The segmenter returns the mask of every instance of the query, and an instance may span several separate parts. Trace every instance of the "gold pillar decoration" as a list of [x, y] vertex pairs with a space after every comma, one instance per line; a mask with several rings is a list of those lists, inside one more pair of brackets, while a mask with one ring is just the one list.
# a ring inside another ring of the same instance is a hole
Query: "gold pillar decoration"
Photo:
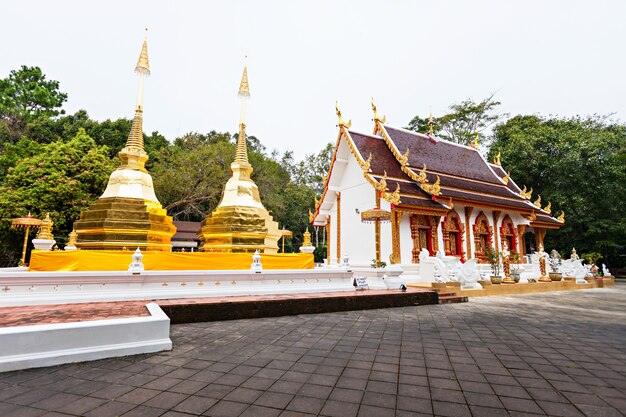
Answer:
[[390, 262], [393, 264], [397, 264], [401, 263], [400, 231], [400, 225], [402, 216], [402, 212], [398, 210], [394, 207], [392, 207], [391, 214], [392, 249], [392, 253], [390, 257]]
[[[380, 225], [380, 221], [375, 221], [375, 257], [377, 268], [381, 260], [381, 247], [380, 236], [381, 230]], [[375, 194], [375, 204], [376, 208], [380, 209], [380, 205], [381, 201], [380, 193], [378, 190], [374, 190]]]
[[337, 216], [336, 223], [336, 253], [337, 259], [340, 263], [341, 257], [341, 193], [337, 192], [337, 205], [336, 218]]
[[76, 246], [81, 249], [104, 249], [121, 250], [126, 247], [137, 248], [144, 250], [171, 251], [171, 238], [176, 231], [171, 218], [162, 207], [155, 194], [152, 178], [144, 166], [149, 157], [144, 148], [142, 121], [144, 76], [150, 76], [147, 41], [145, 37], [135, 71], [139, 76], [139, 89], [134, 118], [126, 145], [118, 154], [121, 164], [110, 176], [106, 189], [99, 199], [80, 215], [80, 219], [73, 224], [77, 235]]
[[518, 232], [518, 236], [517, 234], [518, 242], [518, 251], [520, 258], [520, 263], [526, 263], [525, 257], [526, 255], [525, 234], [526, 230], [526, 225], [519, 225], [517, 226]]
[[250, 98], [247, 68], [244, 68], [238, 95], [241, 100], [241, 109], [238, 139], [234, 161], [231, 165], [232, 176], [225, 185], [221, 200], [217, 207], [202, 223], [198, 235], [201, 242], [199, 250], [203, 251], [224, 252], [254, 252], [258, 250], [267, 253], [276, 253], [278, 249], [278, 240], [281, 236], [277, 223], [262, 204], [257, 186], [251, 178], [253, 168], [248, 160], [246, 135], [245, 112], [246, 100]]
[[472, 258], [473, 254], [471, 250], [471, 243], [472, 239], [471, 234], [470, 220], [473, 209], [473, 207], [466, 206], [464, 210], [465, 214], [465, 222], [466, 244], [466, 254], [468, 260]]

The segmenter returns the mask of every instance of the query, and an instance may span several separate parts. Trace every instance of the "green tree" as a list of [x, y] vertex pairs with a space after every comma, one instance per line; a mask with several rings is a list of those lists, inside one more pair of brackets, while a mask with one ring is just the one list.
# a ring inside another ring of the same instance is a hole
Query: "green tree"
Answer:
[[[104, 146], [98, 147], [93, 139], [86, 134], [83, 130], [79, 130], [76, 136], [67, 142], [58, 141], [42, 146], [37, 153], [19, 160], [13, 167], [9, 168], [0, 189], [0, 218], [5, 219], [0, 226], [0, 236], [15, 233], [8, 230], [10, 223], [6, 220], [25, 215], [29, 212], [36, 216], [44, 216], [48, 211], [54, 223], [53, 230], [57, 242], [64, 243], [81, 211], [85, 209], [101, 195], [106, 185], [110, 173], [115, 166], [108, 156], [108, 149]], [[20, 250], [15, 247], [5, 248], [1, 251]]]
[[29, 67], [23, 65], [20, 69], [11, 71], [8, 77], [0, 80], [0, 118], [3, 122], [5, 131], [9, 132], [9, 136], [14, 142], [21, 136], [28, 122], [41, 118], [48, 118], [63, 114], [62, 105], [67, 99], [67, 94], [59, 92], [59, 81], [48, 80], [39, 67]]
[[[452, 104], [449, 108], [449, 113], [439, 117], [432, 117], [434, 135], [459, 144], [467, 145], [474, 140], [477, 133], [479, 136], [479, 143], [484, 142], [487, 136], [487, 132], [491, 126], [503, 119], [505, 115], [497, 111], [501, 103], [495, 100], [493, 94], [477, 103], [469, 99], [456, 104]], [[409, 123], [407, 129], [422, 133], [428, 133], [430, 129], [429, 117], [425, 117], [415, 116]]]
[[490, 150], [490, 158], [500, 151], [503, 166], [520, 186], [525, 184], [534, 188], [533, 200], [540, 194], [544, 205], [551, 201], [553, 213], [558, 215], [562, 209], [566, 212], [565, 225], [559, 230], [549, 231], [546, 236], [545, 248], [554, 248], [563, 254], [569, 253], [574, 246], [578, 252], [600, 252], [609, 266], [623, 266], [626, 262], [626, 221], [623, 214], [626, 209], [626, 126], [598, 116], [566, 118], [545, 118], [537, 116], [517, 116], [494, 128], [494, 140]]

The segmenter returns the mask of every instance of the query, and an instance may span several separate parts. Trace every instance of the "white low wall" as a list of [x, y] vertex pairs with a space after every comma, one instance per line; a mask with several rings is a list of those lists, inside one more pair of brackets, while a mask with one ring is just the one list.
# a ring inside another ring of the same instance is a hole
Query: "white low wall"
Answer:
[[148, 271], [137, 274], [123, 271], [101, 272], [8, 272], [0, 273], [0, 306], [11, 306], [133, 300], [218, 297], [263, 294], [281, 294], [311, 292], [346, 291], [353, 291], [352, 281], [353, 271], [345, 269], [323, 268], [310, 270], [265, 270], [261, 272], [227, 270], [229, 271]]
[[172, 343], [169, 337], [170, 321], [157, 304], [151, 303], [146, 306], [151, 316], [104, 320], [0, 328], [0, 372], [107, 358], [168, 350], [172, 349]]

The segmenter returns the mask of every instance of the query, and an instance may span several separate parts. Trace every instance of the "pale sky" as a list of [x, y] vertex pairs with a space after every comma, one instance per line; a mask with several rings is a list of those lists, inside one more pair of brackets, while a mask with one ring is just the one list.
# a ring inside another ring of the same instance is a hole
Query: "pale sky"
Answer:
[[515, 114], [554, 114], [564, 116], [613, 113], [622, 121], [626, 119], [626, 24], [626, 1], [368, 1], [71, 1], [3, 1], [0, 31], [0, 78], [23, 64], [40, 66], [48, 78], [60, 81], [62, 90], [70, 95], [64, 109], [70, 114], [84, 107], [94, 119], [132, 118], [139, 79], [133, 72], [141, 47], [144, 27], [149, 28], [148, 39], [152, 75], [145, 83], [144, 132], [159, 131], [171, 140], [187, 132], [216, 130], [236, 133], [239, 117], [238, 87], [246, 54], [251, 92], [247, 115], [248, 134], [257, 136], [270, 150], [294, 150], [297, 158], [319, 150], [337, 136], [334, 106], [337, 99], [345, 119], [352, 119], [355, 130], [368, 132], [372, 130], [370, 97], [374, 97], [380, 111], [393, 126], [405, 127], [414, 115], [443, 114], [450, 104], [469, 98], [479, 100], [495, 92], [504, 112]]

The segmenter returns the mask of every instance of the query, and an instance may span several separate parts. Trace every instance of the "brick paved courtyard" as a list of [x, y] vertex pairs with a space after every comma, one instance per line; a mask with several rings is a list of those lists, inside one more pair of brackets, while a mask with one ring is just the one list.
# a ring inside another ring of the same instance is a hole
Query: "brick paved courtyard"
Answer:
[[615, 288], [504, 297], [473, 298], [466, 304], [437, 305], [180, 325], [171, 326], [174, 351], [41, 369], [0, 374], [0, 416], [185, 416], [202, 414], [212, 416], [411, 416], [620, 416], [626, 414], [626, 284], [617, 284]]

